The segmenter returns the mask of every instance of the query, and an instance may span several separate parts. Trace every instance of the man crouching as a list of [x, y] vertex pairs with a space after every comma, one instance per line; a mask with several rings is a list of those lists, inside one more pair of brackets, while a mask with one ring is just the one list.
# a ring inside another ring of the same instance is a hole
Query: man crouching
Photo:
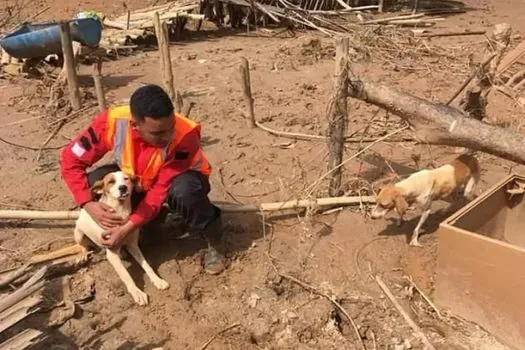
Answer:
[[[127, 234], [149, 222], [158, 215], [164, 202], [171, 212], [180, 218], [192, 233], [200, 234], [208, 241], [208, 249], [205, 258], [205, 272], [217, 275], [225, 269], [225, 261], [222, 237], [221, 211], [209, 201], [211, 167], [201, 148], [200, 141], [200, 125], [175, 113], [171, 100], [161, 87], [154, 85], [146, 85], [138, 89], [132, 94], [129, 105], [112, 107], [96, 116], [88, 127], [75, 138], [61, 153], [60, 161], [61, 173], [78, 206], [84, 208], [96, 222], [108, 232], [102, 243], [109, 248], [120, 246]], [[117, 215], [107, 206], [97, 201], [90, 189], [97, 181], [101, 180], [109, 173], [119, 170], [137, 178], [139, 190], [132, 195], [132, 213], [127, 219]], [[86, 170], [111, 150], [113, 154], [113, 164], [105, 165], [87, 173]]]

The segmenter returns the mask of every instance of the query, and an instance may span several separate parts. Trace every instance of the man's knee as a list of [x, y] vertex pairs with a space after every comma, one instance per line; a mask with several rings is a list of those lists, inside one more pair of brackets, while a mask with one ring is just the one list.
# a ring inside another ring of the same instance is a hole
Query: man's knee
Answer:
[[170, 206], [172, 201], [178, 199], [189, 204], [194, 201], [198, 201], [205, 197], [206, 199], [210, 190], [210, 186], [207, 178], [203, 175], [195, 171], [188, 171], [176, 177], [171, 184], [169, 192]]

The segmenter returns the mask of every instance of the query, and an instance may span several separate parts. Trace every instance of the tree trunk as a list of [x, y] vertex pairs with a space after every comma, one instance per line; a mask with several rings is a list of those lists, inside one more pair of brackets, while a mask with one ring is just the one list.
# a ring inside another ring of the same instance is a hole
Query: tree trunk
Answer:
[[380, 107], [393, 113], [405, 120], [416, 129], [417, 136], [426, 143], [463, 147], [484, 152], [525, 165], [525, 152], [523, 148], [525, 144], [525, 136], [517, 132], [490, 125], [468, 117], [458, 109], [439, 103], [433, 103], [399, 90], [378, 84], [362, 81], [352, 77], [348, 93], [350, 97], [355, 98]]

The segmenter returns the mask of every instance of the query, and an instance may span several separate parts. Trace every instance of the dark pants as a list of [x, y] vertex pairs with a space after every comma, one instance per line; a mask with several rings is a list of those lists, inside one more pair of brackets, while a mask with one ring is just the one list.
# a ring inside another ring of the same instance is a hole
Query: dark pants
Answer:
[[[188, 171], [181, 174], [174, 179], [170, 187], [166, 202], [170, 212], [177, 215], [192, 233], [202, 234], [206, 238], [213, 243], [221, 239], [222, 233], [221, 226], [221, 214], [220, 209], [213, 205], [208, 198], [208, 194], [210, 191], [210, 184], [207, 177], [196, 171]], [[109, 173], [121, 170], [114, 164], [108, 164], [95, 169], [87, 174], [90, 188], [97, 181], [103, 179], [103, 177]], [[145, 193], [133, 192], [131, 199], [133, 209], [135, 209], [144, 197]]]

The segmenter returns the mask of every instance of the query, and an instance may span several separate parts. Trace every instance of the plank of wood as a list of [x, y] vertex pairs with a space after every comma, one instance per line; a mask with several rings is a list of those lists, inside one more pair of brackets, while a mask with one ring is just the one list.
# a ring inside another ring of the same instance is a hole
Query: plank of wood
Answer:
[[44, 300], [41, 296], [33, 296], [24, 299], [11, 307], [0, 314], [0, 334], [6, 330], [30, 315], [41, 309], [36, 306]]
[[26, 329], [20, 333], [0, 344], [0, 350], [22, 350], [34, 345], [40, 342], [44, 339], [44, 335], [41, 331], [33, 329]]

